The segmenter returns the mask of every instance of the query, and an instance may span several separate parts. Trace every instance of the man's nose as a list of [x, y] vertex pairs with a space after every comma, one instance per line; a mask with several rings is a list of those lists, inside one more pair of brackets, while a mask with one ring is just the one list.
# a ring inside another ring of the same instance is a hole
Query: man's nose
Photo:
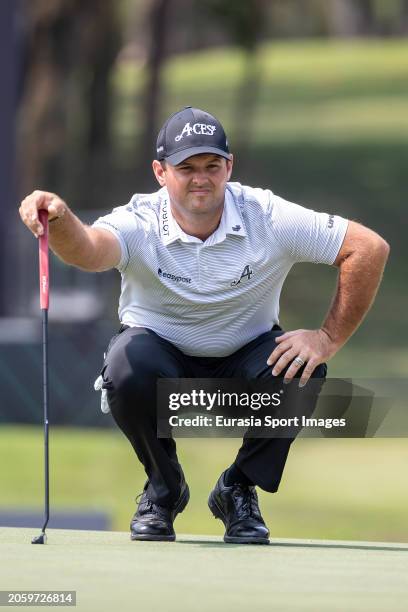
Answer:
[[208, 178], [207, 172], [204, 170], [196, 170], [193, 174], [192, 178], [192, 182], [195, 184], [201, 185], [207, 182]]

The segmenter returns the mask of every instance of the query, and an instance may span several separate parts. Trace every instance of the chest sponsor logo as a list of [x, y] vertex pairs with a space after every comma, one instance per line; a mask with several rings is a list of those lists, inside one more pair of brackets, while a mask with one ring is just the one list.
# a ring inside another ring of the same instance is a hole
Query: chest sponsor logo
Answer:
[[334, 215], [332, 214], [330, 214], [328, 220], [327, 228], [332, 229], [334, 225]]
[[158, 276], [161, 278], [166, 278], [170, 280], [175, 281], [176, 283], [180, 282], [189, 284], [193, 280], [189, 277], [185, 277], [177, 275], [162, 271], [162, 269], [158, 267]]
[[232, 280], [231, 286], [235, 286], [241, 283], [241, 281], [250, 280], [251, 277], [253, 273], [253, 271], [250, 266], [251, 265], [245, 265], [245, 266], [241, 274], [240, 278], [233, 281]]
[[198, 135], [203, 135], [212, 136], [216, 130], [216, 126], [207, 124], [200, 123], [196, 123], [192, 125], [189, 122], [184, 125], [183, 129], [180, 134], [176, 135], [175, 140], [177, 142], [181, 141], [184, 137], [188, 137], [193, 134]]

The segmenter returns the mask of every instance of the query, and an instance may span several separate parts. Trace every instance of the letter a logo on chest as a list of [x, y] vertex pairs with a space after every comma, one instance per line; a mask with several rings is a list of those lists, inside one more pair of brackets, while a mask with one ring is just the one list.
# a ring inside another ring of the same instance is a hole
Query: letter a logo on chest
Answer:
[[239, 279], [237, 280], [232, 281], [231, 286], [235, 286], [239, 284], [244, 278], [250, 279], [253, 273], [253, 271], [250, 266], [251, 265], [246, 265], [243, 270]]

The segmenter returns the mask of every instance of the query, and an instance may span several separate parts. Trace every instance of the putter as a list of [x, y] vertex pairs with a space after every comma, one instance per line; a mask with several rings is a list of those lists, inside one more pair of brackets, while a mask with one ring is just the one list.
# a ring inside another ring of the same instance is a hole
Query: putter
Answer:
[[44, 458], [45, 480], [45, 519], [41, 534], [32, 539], [32, 544], [46, 544], [47, 538], [45, 531], [49, 520], [49, 454], [48, 401], [49, 397], [48, 382], [48, 318], [49, 296], [49, 261], [48, 238], [48, 212], [45, 210], [38, 210], [39, 219], [44, 229], [44, 233], [39, 239], [39, 270], [40, 292], [40, 303], [42, 314], [42, 336], [43, 358], [43, 395], [44, 417]]

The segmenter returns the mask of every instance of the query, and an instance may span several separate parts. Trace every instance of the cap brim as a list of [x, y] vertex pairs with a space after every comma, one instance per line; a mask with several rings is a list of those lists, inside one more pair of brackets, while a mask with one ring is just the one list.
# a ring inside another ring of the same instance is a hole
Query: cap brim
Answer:
[[169, 156], [165, 157], [165, 161], [175, 166], [186, 160], [186, 159], [195, 155], [204, 154], [213, 154], [221, 156], [229, 160], [231, 159], [231, 154], [226, 152], [221, 149], [214, 147], [202, 147], [194, 147], [188, 148], [173, 154]]

